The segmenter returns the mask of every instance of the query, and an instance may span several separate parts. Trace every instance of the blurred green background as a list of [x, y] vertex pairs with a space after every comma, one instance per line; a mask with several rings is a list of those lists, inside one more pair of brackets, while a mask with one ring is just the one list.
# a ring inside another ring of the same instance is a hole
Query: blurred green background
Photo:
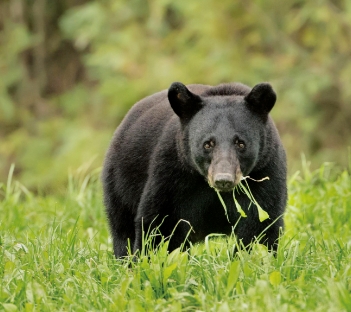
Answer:
[[11, 163], [16, 163], [15, 175], [26, 187], [43, 193], [60, 191], [67, 182], [68, 172], [76, 170], [83, 164], [93, 170], [100, 166], [114, 130], [128, 110], [137, 100], [168, 87], [173, 82], [213, 84], [234, 81], [242, 82], [251, 86], [263, 81], [270, 81], [278, 95], [278, 102], [272, 113], [287, 151], [290, 171], [299, 169], [301, 152], [317, 167], [324, 161], [332, 161], [345, 166], [348, 162], [348, 148], [351, 144], [351, 61], [351, 0], [284, 1], [262, 0], [177, 0], [92, 0], [0, 0], [0, 180], [5, 182]]

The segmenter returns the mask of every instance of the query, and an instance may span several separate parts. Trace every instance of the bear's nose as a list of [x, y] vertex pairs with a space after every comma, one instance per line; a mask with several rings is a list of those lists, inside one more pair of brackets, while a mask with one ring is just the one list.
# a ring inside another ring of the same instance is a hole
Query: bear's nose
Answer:
[[232, 190], [234, 187], [235, 185], [234, 176], [228, 173], [220, 173], [215, 175], [214, 180], [215, 187], [220, 190]]

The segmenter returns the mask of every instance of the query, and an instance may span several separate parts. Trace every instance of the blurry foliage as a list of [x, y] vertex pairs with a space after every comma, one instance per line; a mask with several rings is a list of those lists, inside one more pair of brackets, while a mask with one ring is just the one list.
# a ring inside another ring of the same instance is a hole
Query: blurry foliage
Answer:
[[324, 0], [312, 1], [290, 0], [279, 2], [271, 0], [237, 1], [225, 0], [181, 1], [159, 0], [105, 0], [101, 1], [75, 0], [50, 1], [46, 0], [14, 0], [0, 2], [0, 179], [4, 179], [12, 162], [16, 163], [16, 175], [28, 187], [48, 190], [59, 187], [65, 180], [69, 167], [76, 168], [94, 158], [92, 168], [100, 165], [114, 129], [131, 106], [143, 97], [166, 88], [173, 82], [215, 84], [232, 81], [240, 81], [251, 86], [262, 81], [270, 81], [278, 94], [278, 103], [272, 112], [284, 142], [292, 169], [302, 151], [317, 164], [326, 161], [346, 162], [346, 147], [351, 144], [351, 122], [350, 89], [351, 65], [351, 2], [346, 0]]

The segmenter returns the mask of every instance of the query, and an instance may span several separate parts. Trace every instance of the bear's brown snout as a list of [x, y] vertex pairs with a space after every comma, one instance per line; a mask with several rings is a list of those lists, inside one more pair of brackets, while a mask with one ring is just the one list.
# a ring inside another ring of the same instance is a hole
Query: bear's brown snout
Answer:
[[232, 191], [236, 185], [241, 181], [242, 174], [239, 163], [235, 158], [235, 161], [229, 161], [226, 159], [220, 161], [211, 163], [208, 173], [208, 180], [211, 187], [213, 187], [219, 191], [223, 192]]

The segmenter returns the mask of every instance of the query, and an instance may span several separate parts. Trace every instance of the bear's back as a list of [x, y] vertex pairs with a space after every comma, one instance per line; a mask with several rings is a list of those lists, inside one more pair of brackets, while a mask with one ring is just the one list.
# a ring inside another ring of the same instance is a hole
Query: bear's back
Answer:
[[[140, 129], [147, 125], [161, 127], [171, 118], [175, 116], [175, 114], [171, 108], [167, 96], [168, 90], [164, 90], [144, 98], [135, 104], [130, 110], [119, 127], [117, 128], [120, 130], [124, 129], [130, 131], [134, 126]], [[221, 84], [217, 86], [213, 86], [198, 84], [187, 85], [187, 88], [194, 93], [205, 97], [216, 96], [233, 96], [239, 95], [243, 96], [249, 93], [251, 89], [245, 85], [238, 83], [227, 83], [225, 84]]]
[[[139, 128], [144, 126], [144, 119], [150, 125], [161, 126], [174, 116], [176, 116], [171, 107], [168, 100], [167, 93], [168, 95], [168, 90], [164, 90], [151, 95], [144, 98], [133, 105], [118, 128], [119, 130], [126, 129], [131, 129], [134, 125]], [[217, 88], [211, 86], [199, 84], [193, 84], [187, 86], [191, 92], [199, 95], [204, 94], [210, 94], [209, 90]], [[217, 95], [214, 91], [213, 95]]]

